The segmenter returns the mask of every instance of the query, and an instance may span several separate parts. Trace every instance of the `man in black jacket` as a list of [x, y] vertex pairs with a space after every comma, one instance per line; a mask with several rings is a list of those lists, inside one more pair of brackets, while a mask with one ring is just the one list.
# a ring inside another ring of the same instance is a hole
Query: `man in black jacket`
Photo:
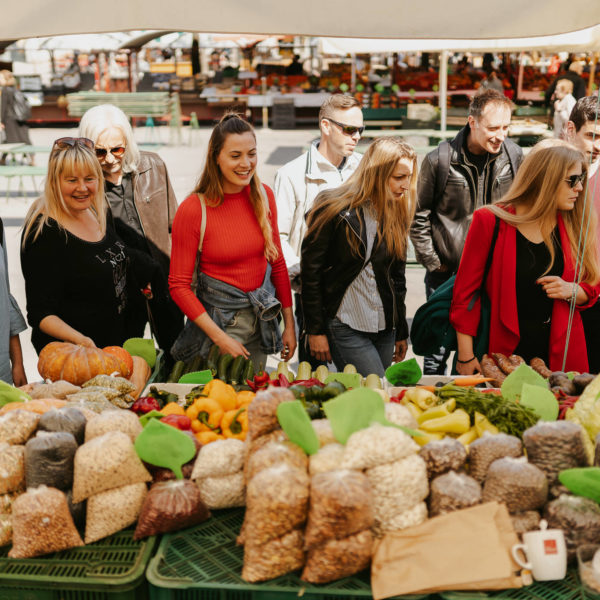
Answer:
[[[486, 90], [474, 97], [470, 105], [467, 125], [449, 142], [443, 142], [424, 158], [419, 175], [417, 208], [410, 233], [417, 259], [427, 270], [425, 277], [426, 294], [427, 298], [457, 271], [468, 228], [475, 209], [499, 199], [507, 192], [522, 160], [522, 150], [506, 137], [511, 118], [511, 101], [496, 90]], [[440, 349], [440, 353], [424, 359], [424, 372], [428, 374], [444, 374], [448, 355], [444, 349]]]

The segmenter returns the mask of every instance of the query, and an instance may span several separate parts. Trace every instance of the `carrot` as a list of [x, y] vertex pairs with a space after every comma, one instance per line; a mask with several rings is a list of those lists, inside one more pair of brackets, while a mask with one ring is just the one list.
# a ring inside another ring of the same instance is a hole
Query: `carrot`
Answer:
[[416, 385], [415, 387], [417, 388], [424, 389], [433, 393], [435, 393], [436, 389], [437, 389], [435, 386], [431, 385]]
[[474, 376], [466, 376], [462, 377], [458, 377], [454, 380], [453, 384], [460, 386], [466, 386], [466, 387], [479, 385], [478, 384], [487, 382], [494, 381], [494, 379], [490, 377]]

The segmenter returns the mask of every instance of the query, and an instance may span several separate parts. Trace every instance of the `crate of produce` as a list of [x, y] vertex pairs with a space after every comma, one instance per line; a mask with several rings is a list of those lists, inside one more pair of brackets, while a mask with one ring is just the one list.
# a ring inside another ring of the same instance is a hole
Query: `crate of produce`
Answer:
[[148, 597], [147, 588], [144, 572], [155, 545], [155, 537], [139, 541], [133, 541], [133, 529], [119, 532], [95, 543], [37, 558], [23, 559], [7, 558], [9, 547], [0, 548], [0, 599], [5, 600], [142, 600]]
[[[370, 575], [368, 571], [320, 586], [309, 584], [301, 581], [297, 573], [291, 573], [261, 584], [249, 584], [241, 578], [243, 559], [243, 548], [237, 545], [235, 541], [242, 525], [244, 514], [244, 509], [214, 511], [212, 518], [198, 526], [176, 533], [163, 536], [156, 555], [150, 562], [146, 575], [149, 581], [150, 600], [294, 600], [300, 596], [305, 600], [326, 600], [330, 598], [371, 598]], [[427, 595], [414, 595], [404, 597], [413, 600], [424, 599]]]

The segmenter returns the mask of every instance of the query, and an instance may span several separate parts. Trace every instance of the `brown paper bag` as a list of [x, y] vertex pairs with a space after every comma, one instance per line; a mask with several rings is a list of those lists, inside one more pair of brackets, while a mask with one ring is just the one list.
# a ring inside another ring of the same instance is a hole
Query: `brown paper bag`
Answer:
[[511, 548], [518, 540], [505, 505], [494, 501], [433, 518], [420, 525], [387, 535], [377, 544], [372, 564], [371, 582], [374, 600], [392, 596], [448, 590], [491, 590], [523, 587], [518, 566], [512, 559]]

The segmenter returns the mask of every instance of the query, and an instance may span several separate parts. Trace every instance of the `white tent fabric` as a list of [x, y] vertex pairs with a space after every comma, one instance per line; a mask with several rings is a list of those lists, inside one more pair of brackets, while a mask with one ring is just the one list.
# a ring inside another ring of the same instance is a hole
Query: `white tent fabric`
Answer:
[[117, 50], [131, 35], [123, 33], [106, 33], [104, 34], [89, 34], [43, 37], [25, 39], [21, 39], [8, 49], [15, 48], [29, 50], [77, 50], [81, 51], [106, 50]]
[[421, 5], [411, 0], [306, 0], [299, 1], [257, 0], [250, 2], [238, 0], [178, 0], [167, 4], [162, 0], [81, 0], [66, 3], [62, 0], [29, 0], [15, 3], [5, 0], [0, 21], [0, 39], [8, 39], [81, 33], [97, 33], [114, 31], [116, 24], [123, 31], [137, 29], [158, 29], [178, 31], [241, 32], [252, 34], [293, 34], [321, 36], [427, 39], [486, 39], [548, 35], [580, 30], [600, 23], [600, 2], [596, 0], [530, 0], [500, 0], [483, 2], [479, 0], [433, 0]]

